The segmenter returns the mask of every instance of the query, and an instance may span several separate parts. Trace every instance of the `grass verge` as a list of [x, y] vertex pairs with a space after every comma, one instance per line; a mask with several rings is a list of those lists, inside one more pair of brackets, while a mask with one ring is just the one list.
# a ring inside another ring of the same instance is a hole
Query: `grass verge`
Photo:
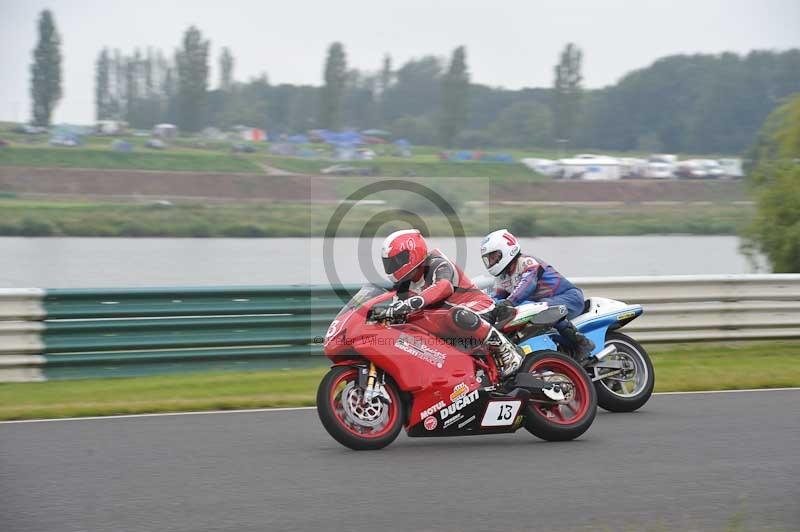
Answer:
[[[288, 371], [236, 372], [173, 375], [169, 376], [0, 384], [0, 420], [91, 416], [122, 414], [313, 405], [317, 385], [327, 369], [318, 368]], [[656, 391], [679, 391], [784, 387], [800, 386], [800, 342], [772, 342], [755, 344], [660, 346], [651, 349], [656, 375]]]
[[253, 157], [238, 154], [224, 153], [182, 151], [174, 152], [149, 152], [139, 151], [126, 153], [113, 151], [108, 148], [79, 147], [73, 148], [43, 147], [13, 147], [0, 148], [0, 166], [80, 168], [163, 171], [181, 171], [239, 173], [264, 173], [262, 169]]
[[[98, 203], [85, 201], [32, 200], [0, 195], [0, 236], [97, 236], [120, 237], [314, 237], [323, 235], [337, 205], [309, 203], [227, 203], [209, 204], [177, 202], [173, 205], [111, 202]], [[690, 204], [662, 206], [629, 205], [624, 207], [584, 206], [456, 205], [467, 236], [484, 236], [487, 227], [507, 227], [519, 236], [619, 236], [653, 234], [681, 234], [714, 235], [735, 234], [753, 213], [752, 207], [729, 204], [713, 204], [700, 208]], [[358, 236], [367, 222], [387, 207], [380, 205], [358, 205], [344, 218], [338, 236]], [[448, 219], [440, 213], [425, 214], [427, 205], [401, 203], [394, 206], [423, 213], [431, 235], [452, 235]], [[385, 231], [406, 228], [404, 224], [394, 219]]]

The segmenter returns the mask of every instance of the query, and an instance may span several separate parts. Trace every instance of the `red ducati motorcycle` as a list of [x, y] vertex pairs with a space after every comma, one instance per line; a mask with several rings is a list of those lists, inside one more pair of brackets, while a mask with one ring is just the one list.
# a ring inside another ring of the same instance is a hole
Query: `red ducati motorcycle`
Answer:
[[[597, 404], [595, 389], [585, 371], [572, 359], [555, 351], [535, 351], [528, 353], [519, 371], [509, 379], [501, 380], [496, 359], [480, 346], [470, 346], [456, 340], [448, 341], [435, 336], [416, 324], [414, 314], [403, 321], [387, 317], [386, 311], [396, 293], [374, 285], [365, 285], [345, 306], [330, 325], [325, 338], [324, 353], [334, 364], [320, 384], [316, 398], [318, 415], [327, 432], [342, 445], [357, 450], [381, 449], [391, 443], [404, 427], [410, 437], [450, 436], [509, 433], [523, 427], [539, 438], [552, 441], [572, 440], [584, 433], [594, 420]], [[567, 313], [563, 307], [552, 307], [544, 311], [534, 310], [528, 315], [518, 313], [498, 327], [517, 338], [531, 338], [544, 334]]]

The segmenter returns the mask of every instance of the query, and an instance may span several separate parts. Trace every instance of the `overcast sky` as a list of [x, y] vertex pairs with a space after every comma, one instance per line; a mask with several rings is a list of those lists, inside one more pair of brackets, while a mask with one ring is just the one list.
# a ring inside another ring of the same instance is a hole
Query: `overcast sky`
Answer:
[[212, 85], [216, 85], [216, 57], [221, 46], [230, 46], [236, 59], [236, 78], [242, 81], [265, 71], [272, 83], [320, 84], [325, 49], [334, 40], [344, 43], [350, 66], [377, 71], [384, 53], [391, 53], [396, 64], [427, 54], [447, 55], [460, 43], [467, 46], [469, 68], [474, 82], [511, 88], [552, 85], [552, 69], [560, 49], [570, 40], [584, 49], [584, 74], [586, 86], [593, 88], [611, 84], [628, 71], [646, 66], [661, 56], [678, 53], [737, 51], [800, 47], [800, 0], [527, 0], [498, 2], [467, 0], [338, 1], [208, 0], [177, 1], [159, 0], [0, 0], [0, 120], [26, 121], [30, 115], [29, 66], [35, 42], [37, 13], [46, 7], [52, 9], [62, 38], [64, 96], [55, 113], [55, 122], [90, 123], [93, 119], [94, 60], [103, 45], [131, 52], [134, 47], [151, 45], [171, 52], [178, 44], [182, 32], [191, 24], [197, 25], [212, 42]]

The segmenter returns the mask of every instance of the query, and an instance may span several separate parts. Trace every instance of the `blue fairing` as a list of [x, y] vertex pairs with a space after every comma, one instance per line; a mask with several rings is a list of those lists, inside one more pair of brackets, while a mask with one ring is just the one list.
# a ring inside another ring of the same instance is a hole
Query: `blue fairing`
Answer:
[[[604, 347], [607, 330], [611, 328], [615, 329], [625, 324], [644, 313], [642, 307], [638, 305], [630, 305], [626, 307], [605, 315], [599, 316], [576, 325], [577, 329], [595, 343], [595, 348], [591, 354], [593, 356], [600, 352]], [[519, 345], [526, 354], [539, 351], [550, 350], [557, 350], [557, 344], [562, 341], [558, 333], [554, 330], [548, 334], [543, 334], [523, 341]]]
[[544, 334], [528, 339], [519, 344], [519, 345], [526, 354], [533, 352], [549, 350], [557, 351], [557, 346], [548, 334]]
[[591, 356], [595, 355], [604, 348], [606, 334], [609, 328], [617, 328], [622, 325], [641, 315], [643, 311], [642, 307], [638, 305], [631, 305], [626, 308], [619, 310], [609, 314], [600, 316], [576, 325], [577, 329], [591, 340], [596, 345]]

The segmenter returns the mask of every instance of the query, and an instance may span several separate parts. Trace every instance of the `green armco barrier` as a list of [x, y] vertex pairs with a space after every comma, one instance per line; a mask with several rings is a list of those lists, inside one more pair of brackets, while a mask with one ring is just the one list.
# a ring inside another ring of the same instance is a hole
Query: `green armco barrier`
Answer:
[[361, 286], [233, 286], [229, 287], [190, 287], [32, 290], [7, 294], [6, 298], [14, 301], [20, 311], [9, 310], [8, 315], [27, 316], [26, 321], [6, 322], [5, 329], [0, 328], [0, 356], [0, 362], [13, 360], [0, 369], [0, 380], [37, 380], [85, 378], [101, 376], [126, 376], [208, 370], [280, 369], [286, 367], [307, 367], [326, 363], [319, 341], [343, 304]]
[[229, 317], [126, 320], [101, 320], [47, 323], [47, 328], [42, 336], [45, 346], [44, 353], [66, 353], [92, 351], [214, 347], [260, 345], [309, 344], [323, 333], [335, 315], [310, 316], [306, 315], [291, 316]]
[[47, 289], [42, 303], [48, 319], [74, 319], [97, 318], [186, 316], [260, 314], [305, 314], [337, 311], [342, 305], [342, 299], [358, 290], [361, 286], [345, 286], [337, 289], [327, 286], [290, 285], [286, 286], [256, 286], [218, 287], [103, 289]]
[[[334, 315], [360, 286], [245, 286], [75, 289], [0, 288], [0, 382], [153, 374], [205, 370], [278, 368], [326, 364], [316, 339], [323, 336]], [[800, 338], [800, 274], [745, 274], [572, 279], [588, 297], [605, 297], [646, 305], [645, 314], [625, 328], [642, 343], [760, 340]], [[493, 279], [475, 280], [482, 287], [488, 287]]]

